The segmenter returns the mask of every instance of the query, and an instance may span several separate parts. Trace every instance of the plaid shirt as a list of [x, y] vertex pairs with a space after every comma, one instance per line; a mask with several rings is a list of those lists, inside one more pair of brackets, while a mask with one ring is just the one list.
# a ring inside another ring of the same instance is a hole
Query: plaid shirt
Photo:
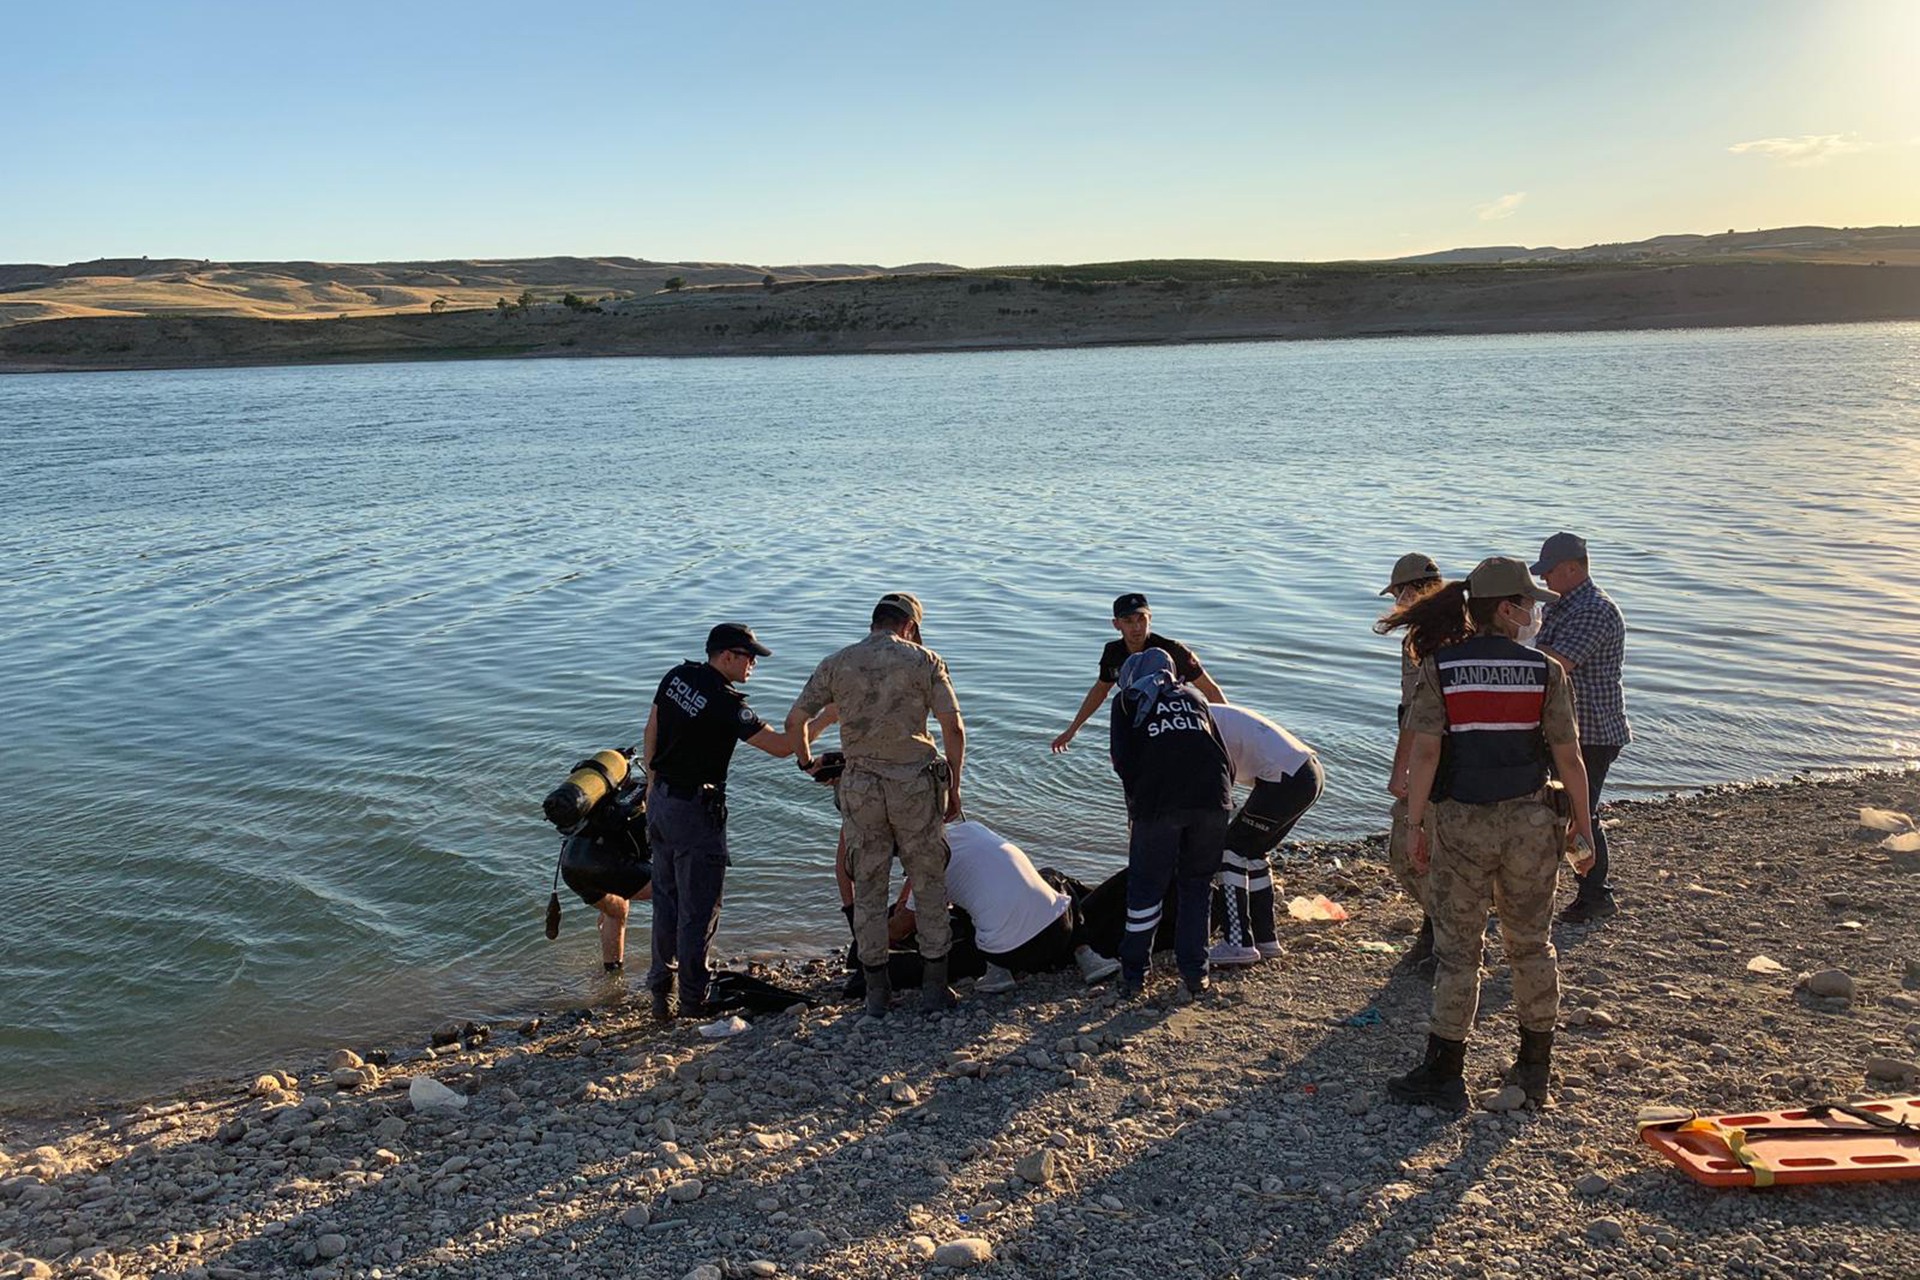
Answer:
[[1624, 650], [1624, 620], [1616, 604], [1590, 579], [1545, 608], [1543, 624], [1537, 643], [1573, 663], [1571, 678], [1582, 745], [1624, 746], [1633, 739], [1625, 712], [1622, 673]]

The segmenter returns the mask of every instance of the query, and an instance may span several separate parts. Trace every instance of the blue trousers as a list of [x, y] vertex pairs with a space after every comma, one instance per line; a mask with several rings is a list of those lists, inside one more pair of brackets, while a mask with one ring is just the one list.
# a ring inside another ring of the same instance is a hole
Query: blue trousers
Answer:
[[707, 1003], [708, 951], [717, 928], [726, 870], [730, 863], [723, 814], [716, 814], [698, 799], [674, 796], [662, 785], [655, 785], [648, 794], [648, 837], [653, 860], [651, 959], [646, 985], [653, 990], [667, 989], [676, 966], [680, 974], [681, 1003]]
[[1176, 888], [1175, 955], [1182, 977], [1192, 986], [1207, 975], [1212, 879], [1221, 867], [1229, 814], [1223, 809], [1171, 809], [1146, 818], [1135, 817], [1130, 841], [1127, 886], [1127, 919], [1119, 956], [1128, 982], [1143, 982], [1169, 886]]

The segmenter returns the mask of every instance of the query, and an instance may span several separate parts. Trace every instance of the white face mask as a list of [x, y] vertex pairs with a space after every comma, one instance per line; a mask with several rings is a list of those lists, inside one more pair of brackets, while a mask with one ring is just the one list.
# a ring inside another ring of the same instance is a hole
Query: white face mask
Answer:
[[1537, 601], [1532, 603], [1528, 622], [1521, 626], [1515, 636], [1516, 641], [1523, 645], [1532, 645], [1537, 638], [1542, 626], [1543, 618], [1543, 606]]

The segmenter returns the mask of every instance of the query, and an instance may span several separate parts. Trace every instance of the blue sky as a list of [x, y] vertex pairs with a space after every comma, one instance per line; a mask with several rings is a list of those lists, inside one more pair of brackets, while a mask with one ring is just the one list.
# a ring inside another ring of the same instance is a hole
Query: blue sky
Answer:
[[1182, 256], [1301, 260], [1392, 256], [1468, 244], [1583, 244], [1658, 234], [1795, 224], [1920, 223], [1920, 0], [1538, 4], [767, 4], [439, 3], [435, 0], [308, 4], [17, 0], [3, 8], [8, 123], [0, 132], [0, 261], [62, 262], [109, 255], [349, 260], [616, 253], [661, 260], [1003, 264]]

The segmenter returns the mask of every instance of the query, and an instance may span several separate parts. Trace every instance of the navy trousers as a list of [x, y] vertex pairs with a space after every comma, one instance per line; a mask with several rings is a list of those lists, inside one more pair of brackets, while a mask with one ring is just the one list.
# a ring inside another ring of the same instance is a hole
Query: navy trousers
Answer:
[[652, 990], [666, 990], [677, 966], [682, 1004], [707, 1003], [708, 949], [716, 932], [729, 857], [723, 813], [697, 799], [672, 795], [664, 785], [655, 785], [648, 794], [648, 835], [653, 858], [651, 964], [645, 984]]
[[1130, 842], [1127, 885], [1127, 922], [1119, 953], [1126, 979], [1136, 984], [1144, 980], [1168, 888], [1174, 886], [1177, 905], [1175, 954], [1182, 976], [1191, 986], [1206, 976], [1208, 965], [1207, 950], [1213, 877], [1221, 866], [1229, 814], [1223, 809], [1171, 809], [1147, 818], [1135, 818]]

